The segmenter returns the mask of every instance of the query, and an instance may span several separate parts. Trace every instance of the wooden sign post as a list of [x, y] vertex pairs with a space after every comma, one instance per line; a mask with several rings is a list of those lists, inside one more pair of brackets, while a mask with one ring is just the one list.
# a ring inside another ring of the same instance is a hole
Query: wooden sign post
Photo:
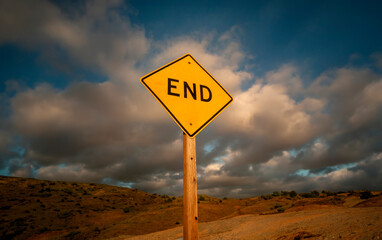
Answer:
[[198, 221], [197, 190], [196, 159], [195, 136], [203, 129], [233, 101], [232, 96], [189, 54], [187, 54], [142, 77], [141, 82], [153, 95], [166, 110], [183, 131], [183, 192], [184, 218], [183, 239], [188, 240], [198, 239]]
[[195, 138], [191, 138], [185, 134], [183, 134], [183, 209], [184, 213], [183, 224], [184, 224], [183, 231], [183, 240], [193, 240], [198, 239], [198, 216], [197, 193], [197, 179], [196, 156], [196, 144]]

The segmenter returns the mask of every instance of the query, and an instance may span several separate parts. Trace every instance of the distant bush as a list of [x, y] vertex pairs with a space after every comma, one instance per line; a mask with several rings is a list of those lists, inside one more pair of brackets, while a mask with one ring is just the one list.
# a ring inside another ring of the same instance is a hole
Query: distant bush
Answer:
[[336, 193], [324, 190], [323, 189], [321, 193], [326, 195], [327, 196], [335, 196], [336, 194]]
[[319, 197], [319, 192], [317, 191], [313, 191], [309, 193], [300, 193], [299, 195], [304, 198], [315, 198]]
[[126, 207], [121, 210], [125, 211], [123, 212], [126, 213], [130, 212], [130, 208], [128, 207]]
[[321, 194], [317, 191], [315, 190], [311, 192], [312, 195], [316, 197], [319, 197], [320, 195]]
[[70, 217], [71, 216], [72, 216], [71, 212], [67, 211], [64, 211], [59, 213], [58, 214], [57, 216], [59, 216], [57, 217], [61, 219]]
[[271, 195], [261, 195], [260, 198], [266, 200], [272, 199], [274, 197]]
[[47, 227], [43, 227], [39, 229], [38, 232], [39, 233], [43, 233], [49, 230]]
[[201, 197], [200, 195], [198, 200], [201, 201], [205, 201], [205, 197], [201, 195]]
[[301, 193], [298, 195], [304, 198], [313, 198], [314, 196], [310, 193]]
[[278, 203], [274, 206], [274, 209], [277, 209], [282, 207], [282, 205]]
[[71, 195], [73, 192], [69, 189], [63, 189], [62, 191], [66, 193]]
[[281, 194], [279, 195], [286, 197], [291, 197], [293, 198], [297, 196], [298, 195], [296, 191], [292, 190], [293, 191], [288, 192], [290, 191], [281, 191]]
[[289, 196], [289, 192], [287, 191], [281, 191], [281, 196]]
[[340, 197], [337, 196], [333, 198], [332, 201], [334, 204], [342, 203], [343, 201], [344, 200]]
[[22, 218], [17, 218], [17, 219], [12, 222], [11, 221], [11, 226], [27, 226], [28, 224], [26, 223], [26, 219]]
[[276, 210], [280, 213], [284, 212], [286, 209], [284, 208], [279, 208]]
[[348, 196], [352, 196], [356, 194], [357, 193], [353, 190], [349, 190], [348, 192]]
[[80, 231], [73, 231], [64, 236], [66, 238], [73, 239], [76, 235], [80, 234]]
[[271, 206], [270, 210], [278, 209], [282, 207], [282, 205], [278, 203], [276, 204], [272, 207]]
[[289, 192], [289, 196], [292, 197], [296, 197], [297, 196], [297, 192], [293, 190]]
[[280, 193], [278, 191], [274, 191], [272, 194], [273, 198], [274, 197], [280, 196]]
[[360, 199], [368, 199], [374, 196], [372, 194], [370, 191], [366, 190], [366, 191], [361, 192]]

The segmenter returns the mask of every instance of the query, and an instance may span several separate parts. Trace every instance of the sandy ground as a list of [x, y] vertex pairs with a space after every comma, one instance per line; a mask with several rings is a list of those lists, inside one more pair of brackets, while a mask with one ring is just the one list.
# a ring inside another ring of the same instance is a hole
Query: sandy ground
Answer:
[[[369, 207], [367, 208], [333, 208], [310, 210], [269, 215], [244, 215], [228, 219], [199, 224], [199, 239], [217, 240], [240, 239], [305, 239], [303, 238], [315, 239], [382, 239], [382, 207]], [[178, 227], [172, 229], [140, 236], [121, 236], [112, 240], [123, 240], [132, 239], [136, 240], [153, 239], [182, 239], [182, 227]]]

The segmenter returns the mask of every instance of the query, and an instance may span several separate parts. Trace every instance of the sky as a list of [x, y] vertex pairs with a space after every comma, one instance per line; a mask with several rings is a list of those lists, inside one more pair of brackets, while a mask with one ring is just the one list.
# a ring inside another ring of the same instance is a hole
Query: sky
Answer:
[[308, 192], [314, 190], [344, 191], [349, 190], [382, 190], [382, 18], [380, 1], [221, 1], [151, 1], [145, 0], [117, 1], [20, 1], [2, 0], [0, 6], [0, 173], [7, 176], [30, 177], [41, 179], [101, 183], [136, 188], [152, 193], [182, 196], [182, 131], [162, 107], [139, 81], [141, 77], [187, 53], [191, 54], [233, 97], [234, 101], [196, 137], [198, 193], [219, 197], [248, 197], [280, 191]]

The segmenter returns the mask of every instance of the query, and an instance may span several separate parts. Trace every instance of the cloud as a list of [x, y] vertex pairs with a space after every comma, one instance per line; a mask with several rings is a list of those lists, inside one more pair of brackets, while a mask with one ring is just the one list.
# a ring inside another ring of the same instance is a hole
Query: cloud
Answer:
[[356, 68], [352, 67], [331, 69], [309, 82], [297, 66], [287, 63], [260, 76], [256, 76], [245, 67], [252, 58], [243, 51], [240, 42], [241, 29], [235, 26], [221, 34], [211, 33], [205, 35], [198, 33], [157, 41], [146, 36], [144, 27], [131, 24], [128, 17], [117, 10], [126, 7], [119, 1], [84, 2], [74, 9], [42, 0], [38, 3], [4, 1], [0, 2], [0, 43], [10, 43], [40, 53], [46, 64], [54, 66], [64, 65], [68, 69], [78, 67], [106, 75], [107, 81], [96, 83], [90, 79], [72, 82], [62, 90], [53, 87], [48, 80], [33, 87], [13, 88], [14, 94], [6, 99], [10, 103], [9, 112], [2, 112], [0, 135], [0, 167], [15, 176], [33, 176], [45, 179], [119, 183], [139, 188], [146, 191], [177, 195], [182, 195], [182, 133], [169, 116], [139, 82], [139, 77], [189, 52], [232, 94], [235, 100], [216, 120], [199, 134], [197, 140], [198, 186], [201, 193], [222, 196], [242, 197], [282, 190], [308, 191], [315, 189], [339, 190], [366, 187], [381, 188], [380, 184], [370, 181], [381, 176], [381, 107], [382, 76], [370, 68]]
[[36, 2], [24, 2], [2, 1], [0, 8], [0, 43], [15, 43], [30, 49], [37, 49], [42, 52], [42, 57], [55, 66], [63, 65], [74, 69], [78, 65], [92, 69], [99, 73], [105, 74], [118, 81], [124, 81], [132, 76], [136, 77], [140, 75], [133, 66], [146, 55], [150, 45], [150, 40], [146, 38], [143, 28], [131, 25], [129, 19], [119, 14], [118, 9], [124, 7], [122, 1], [87, 1], [75, 8], [70, 8], [66, 11], [48, 1], [40, 0]]
[[[174, 49], [182, 49], [186, 46], [204, 64], [216, 65], [212, 71], [220, 71], [228, 66], [222, 57], [207, 51], [213, 40], [209, 39], [200, 40], [190, 37], [175, 39], [153, 57], [152, 63], [142, 65], [146, 71], [134, 65], [146, 55], [149, 40], [144, 35], [144, 30], [130, 27], [114, 9], [117, 5], [98, 6], [101, 2], [91, 6], [86, 4], [81, 11], [65, 13], [56, 6], [48, 2], [42, 1], [41, 24], [34, 23], [30, 26], [27, 20], [23, 20], [15, 30], [17, 38], [7, 38], [2, 40], [40, 49], [44, 43], [56, 47], [65, 52], [68, 58], [86, 67], [98, 66], [110, 79], [102, 83], [74, 82], [64, 89], [56, 89], [47, 83], [40, 84], [33, 88], [21, 89], [10, 100], [11, 113], [9, 119], [12, 132], [20, 138], [12, 144], [18, 145], [26, 149], [23, 162], [9, 168], [11, 175], [26, 175], [20, 171], [24, 168], [30, 174], [40, 178], [100, 182], [107, 178], [112, 178], [121, 182], [131, 182], [145, 190], [154, 190], [163, 186], [154, 183], [170, 181], [165, 177], [159, 177], [163, 171], [178, 177], [182, 170], [182, 153], [181, 132], [165, 112], [138, 82], [140, 72], [148, 72], [156, 64], [161, 63], [173, 53]], [[232, 86], [239, 87], [242, 76], [249, 77], [248, 73], [237, 73], [233, 70], [226, 71], [231, 77], [227, 82], [231, 81]], [[33, 39], [29, 39], [22, 35], [23, 27], [32, 27], [42, 32]], [[236, 53], [232, 49], [238, 47], [228, 43], [222, 45], [225, 56]], [[21, 14], [25, 6], [20, 9], [16, 8], [9, 2], [5, 2], [16, 15]], [[239, 61], [238, 55], [232, 60]], [[38, 16], [26, 16], [32, 19]]]
[[375, 66], [379, 68], [380, 69], [382, 69], [382, 52], [374, 52], [374, 53], [370, 55], [370, 57], [373, 61], [374, 59], [375, 65]]
[[[288, 95], [288, 87], [283, 83], [277, 83], [275, 75], [285, 75], [285, 79], [298, 79], [295, 67], [282, 66], [279, 70], [275, 70], [267, 74], [264, 79], [259, 79], [249, 88], [241, 92], [235, 96], [235, 102], [225, 116], [224, 120], [218, 121], [218, 128], [229, 140], [229, 135], [236, 136], [236, 144], [229, 146], [236, 151], [240, 151], [240, 156], [236, 156], [234, 161], [228, 167], [237, 167], [241, 165], [245, 166], [250, 163], [260, 163], [266, 161], [274, 155], [284, 150], [304, 145], [305, 143], [313, 140], [322, 129], [324, 127], [315, 124], [318, 119], [325, 120], [321, 113], [324, 102], [317, 99], [308, 99], [301, 104]], [[315, 105], [316, 110], [303, 111], [306, 104]], [[292, 86], [287, 84], [291, 88], [295, 88]]]

